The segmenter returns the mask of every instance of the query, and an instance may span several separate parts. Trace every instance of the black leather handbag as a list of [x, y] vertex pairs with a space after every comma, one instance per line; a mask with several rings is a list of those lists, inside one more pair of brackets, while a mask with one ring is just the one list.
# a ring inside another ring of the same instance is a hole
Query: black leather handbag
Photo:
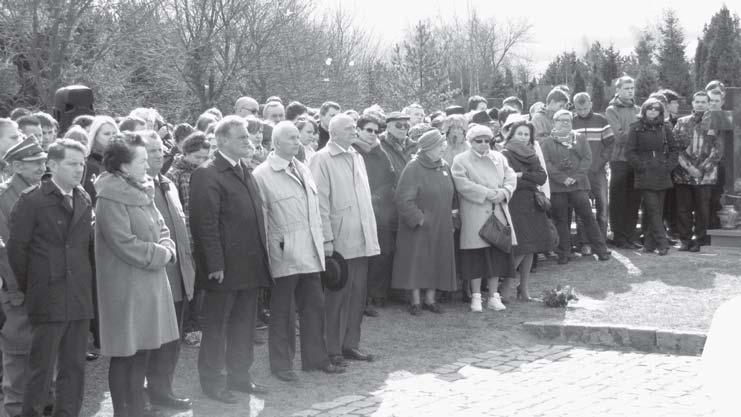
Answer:
[[496, 205], [493, 205], [491, 215], [484, 224], [479, 231], [479, 236], [485, 241], [501, 251], [507, 253], [511, 253], [512, 249], [512, 229], [510, 225], [502, 223], [496, 216], [494, 210]]

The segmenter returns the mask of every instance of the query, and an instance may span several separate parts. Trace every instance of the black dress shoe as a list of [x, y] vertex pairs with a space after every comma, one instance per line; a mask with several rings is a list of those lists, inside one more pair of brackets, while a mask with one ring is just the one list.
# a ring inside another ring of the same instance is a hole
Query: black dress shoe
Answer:
[[689, 252], [700, 252], [700, 243], [693, 241], [689, 246]]
[[297, 374], [292, 370], [282, 370], [284, 371], [279, 371], [273, 372], [273, 375], [277, 378], [283, 381], [288, 382], [294, 382], [298, 380], [299, 378]]
[[602, 252], [604, 253], [598, 253], [597, 256], [600, 261], [606, 261], [611, 259], [611, 254], [606, 252]]
[[192, 407], [192, 401], [187, 398], [179, 398], [171, 394], [164, 395], [151, 390], [147, 390], [147, 391], [151, 404], [166, 408], [178, 410], [190, 410]]
[[428, 303], [423, 303], [422, 305], [422, 309], [430, 311], [437, 314], [443, 314], [443, 310], [439, 305], [438, 303], [426, 304]]
[[658, 255], [661, 256], [666, 256], [668, 254], [669, 250], [668, 248], [662, 248], [658, 250]]
[[92, 352], [87, 352], [86, 355], [86, 361], [91, 362], [89, 361], [94, 361], [98, 359], [100, 355], [98, 353]]
[[209, 398], [223, 403], [230, 404], [234, 404], [238, 403], [238, 399], [233, 393], [226, 389], [220, 390], [203, 390], [204, 394]]
[[348, 365], [343, 356], [341, 355], [331, 355], [329, 358], [331, 364], [338, 367], [344, 368], [348, 366]]
[[373, 362], [374, 358], [373, 355], [364, 353], [356, 349], [348, 349], [343, 351], [343, 357], [347, 359], [361, 361], [369, 362]]
[[49, 404], [44, 407], [42, 415], [45, 416], [52, 416], [54, 408], [53, 404]]
[[325, 366], [321, 368], [321, 371], [328, 374], [338, 374], [345, 373], [345, 368], [341, 367], [342, 366], [337, 366], [331, 363], [330, 363]]
[[372, 317], [378, 317], [379, 315], [378, 311], [374, 309], [371, 305], [367, 305], [365, 308], [364, 313], [365, 316]]
[[678, 250], [679, 251], [688, 251], [690, 250], [691, 242], [687, 241], [682, 241]]
[[258, 394], [263, 395], [268, 394], [268, 389], [264, 386], [255, 383], [250, 381], [251, 382], [231, 382], [227, 384], [228, 389], [234, 391], [254, 394]]
[[564, 265], [569, 263], [569, 257], [567, 256], [560, 256], [559, 254], [557, 262], [560, 265]]

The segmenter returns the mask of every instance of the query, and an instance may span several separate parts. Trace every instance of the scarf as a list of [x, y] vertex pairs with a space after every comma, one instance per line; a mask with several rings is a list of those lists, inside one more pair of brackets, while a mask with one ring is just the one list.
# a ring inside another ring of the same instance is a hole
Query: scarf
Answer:
[[117, 174], [122, 178], [130, 185], [144, 192], [148, 196], [153, 199], [155, 191], [153, 179], [148, 174], [143, 181], [139, 181], [133, 178], [129, 175], [119, 171]]
[[642, 117], [641, 122], [644, 128], [648, 130], [656, 130], [663, 127], [664, 122], [665, 121], [658, 117], [652, 120], [650, 120], [646, 117]]
[[418, 160], [421, 165], [426, 168], [439, 170], [443, 167], [445, 163], [442, 158], [436, 161], [432, 161], [426, 152], [417, 152], [415, 155], [415, 159]]
[[380, 145], [380, 142], [378, 138], [376, 138], [373, 143], [369, 144], [361, 140], [356, 141], [354, 144], [361, 152], [366, 154], [368, 153], [375, 148]]
[[558, 131], [554, 128], [551, 132], [551, 136], [555, 142], [560, 144], [564, 146], [568, 149], [570, 149], [576, 144], [574, 133], [570, 130], [565, 132], [563, 131]]
[[520, 142], [514, 142], [510, 140], [506, 143], [505, 148], [514, 154], [522, 158], [527, 159], [534, 157], [536, 157], [536, 153], [533, 147], [529, 145], [524, 144]]

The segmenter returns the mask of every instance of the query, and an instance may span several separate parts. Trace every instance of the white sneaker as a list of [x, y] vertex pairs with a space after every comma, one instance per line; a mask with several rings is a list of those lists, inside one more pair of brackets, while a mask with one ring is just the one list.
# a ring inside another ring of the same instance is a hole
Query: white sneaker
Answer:
[[506, 309], [506, 307], [501, 301], [500, 294], [498, 293], [494, 293], [488, 300], [487, 304], [487, 308], [492, 309], [496, 311], [501, 311]]
[[481, 295], [480, 293], [473, 293], [471, 301], [470, 308], [472, 312], [479, 312], [479, 313], [483, 311]]

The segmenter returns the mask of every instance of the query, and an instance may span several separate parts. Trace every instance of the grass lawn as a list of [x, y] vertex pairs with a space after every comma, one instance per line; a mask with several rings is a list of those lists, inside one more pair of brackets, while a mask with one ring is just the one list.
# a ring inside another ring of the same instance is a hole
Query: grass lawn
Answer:
[[[408, 375], [429, 372], [441, 365], [451, 363], [460, 358], [513, 345], [528, 346], [539, 341], [521, 331], [521, 322], [543, 320], [595, 322], [648, 326], [684, 330], [706, 330], [716, 308], [724, 301], [741, 293], [741, 259], [738, 250], [703, 247], [703, 253], [691, 254], [673, 251], [666, 257], [621, 250], [613, 261], [601, 262], [591, 259], [576, 259], [564, 267], [545, 261], [531, 278], [531, 294], [536, 297], [544, 290], [560, 285], [573, 285], [582, 297], [576, 307], [564, 309], [545, 308], [541, 303], [513, 303], [503, 312], [470, 313], [467, 306], [459, 302], [444, 305], [447, 314], [437, 315], [427, 312], [418, 317], [409, 316], [404, 305], [393, 305], [381, 310], [381, 316], [364, 320], [362, 347], [380, 357], [372, 364], [354, 363], [344, 375], [328, 376], [322, 373], [298, 372], [301, 379], [298, 384], [283, 383], [269, 375], [266, 345], [256, 346], [253, 378], [271, 389], [269, 396], [260, 398], [243, 396], [243, 402], [236, 406], [223, 406], [204, 397], [197, 382], [197, 349], [183, 348], [174, 388], [177, 393], [191, 397], [196, 404], [193, 413], [169, 414], [173, 416], [245, 417], [251, 408], [252, 415], [284, 417], [318, 402], [329, 401], [340, 396], [374, 391], [390, 380]], [[89, 365], [83, 416], [112, 416], [107, 380], [108, 359], [102, 359]], [[300, 370], [297, 356], [295, 367]], [[267, 332], [260, 332], [262, 337], [267, 337]]]

